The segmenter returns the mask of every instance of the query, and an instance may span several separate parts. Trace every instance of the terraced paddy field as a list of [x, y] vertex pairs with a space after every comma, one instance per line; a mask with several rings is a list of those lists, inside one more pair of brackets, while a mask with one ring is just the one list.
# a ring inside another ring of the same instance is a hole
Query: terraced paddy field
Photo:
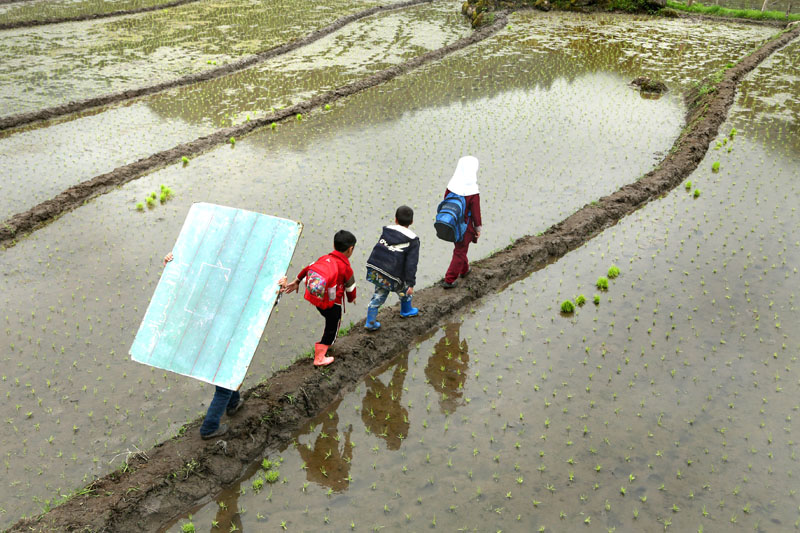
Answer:
[[[375, 372], [298, 432], [289, 448], [264, 450], [264, 463], [253, 464], [240, 481], [167, 529], [175, 532], [191, 522], [199, 530], [228, 529], [346, 530], [547, 531], [789, 531], [800, 523], [796, 502], [797, 430], [800, 337], [791, 325], [797, 320], [796, 284], [799, 255], [796, 175], [800, 172], [797, 138], [787, 126], [798, 111], [797, 102], [780, 97], [783, 90], [795, 95], [800, 81], [796, 43], [774, 55], [742, 84], [742, 93], [718, 141], [686, 185], [632, 215], [551, 266], [534, 273], [448, 323]], [[602, 291], [595, 285], [614, 265], [621, 271]], [[560, 313], [561, 302], [586, 297], [573, 314]]]
[[[431, 286], [446, 269], [450, 248], [435, 239], [430, 220], [457, 158], [467, 152], [480, 157], [485, 233], [470, 255], [485, 256], [523, 235], [539, 233], [584, 205], [639, 178], [663, 158], [684, 125], [683, 95], [698, 82], [747, 55], [774, 32], [770, 28], [625, 16], [516, 12], [495, 36], [378, 86], [193, 157], [186, 163], [170, 164], [91, 201], [1, 251], [0, 266], [5, 337], [1, 378], [7, 386], [2, 416], [11, 438], [2, 440], [7, 483], [0, 488], [0, 525], [48, 508], [90, 480], [120, 467], [131, 454], [171, 437], [206, 410], [209, 386], [129, 362], [127, 351], [160, 274], [160, 259], [170, 248], [192, 202], [212, 201], [303, 221], [306, 228], [289, 274], [329, 250], [332, 233], [342, 226], [360, 238], [353, 261], [360, 282], [370, 247], [401, 202], [414, 207], [423, 248], [418, 286]], [[295, 437], [299, 446], [263, 454], [283, 461], [278, 485], [263, 482], [257, 493], [258, 463], [231, 490], [191, 513], [197, 527], [277, 528], [343, 530], [357, 517], [359, 527], [452, 528], [484, 522], [509, 530], [520, 524], [560, 530], [559, 505], [574, 523], [637, 529], [628, 505], [649, 495], [637, 508], [646, 527], [687, 522], [695, 504], [720, 495], [719, 471], [741, 487], [729, 500], [751, 495], [752, 507], [738, 513], [738, 524], [794, 523], [784, 499], [762, 513], [757, 492], [740, 479], [741, 440], [759, 431], [728, 422], [680, 474], [697, 493], [691, 500], [662, 468], [685, 460], [671, 433], [683, 427], [685, 448], [707, 437], [708, 424], [679, 424], [676, 416], [713, 392], [705, 419], [718, 424], [722, 379], [748, 370], [744, 358], [701, 361], [732, 345], [743, 353], [757, 348], [755, 334], [741, 339], [712, 326], [734, 320], [725, 311], [703, 330], [726, 341], [688, 341], [702, 312], [680, 323], [664, 316], [689, 307], [680, 282], [749, 287], [708, 272], [708, 248], [734, 246], [721, 237], [742, 217], [767, 208], [792, 228], [790, 177], [797, 173], [797, 44], [776, 54], [746, 81], [725, 133], [737, 129], [691, 178], [701, 195], [676, 191], [566, 257], [447, 324], [354, 390]], [[310, 45], [229, 76], [1, 134], [3, 218], [28, 208], [69, 186], [149, 154], [307, 99], [454, 42], [471, 32], [454, 2], [436, 2], [361, 19]], [[299, 298], [285, 298], [272, 317], [244, 387], [254, 385], [303, 355], [320, 334], [319, 317]], [[764, 411], [778, 460], [754, 452], [754, 481], [785, 474], [793, 458], [782, 411]], [[689, 220], [722, 226], [711, 242], [686, 257], [674, 248]], [[664, 80], [671, 91], [658, 99], [645, 99], [627, 84], [641, 74]], [[624, 272], [593, 307], [591, 284], [614, 261]], [[651, 320], [628, 318], [636, 304], [657, 309], [662, 336], [635, 329]], [[163, 183], [175, 192], [173, 200], [139, 212], [135, 206]], [[637, 466], [623, 496], [613, 482], [625, 469], [618, 437]], [[557, 314], [562, 300], [584, 291], [589, 301], [572, 319]], [[359, 303], [348, 308], [345, 322], [361, 320], [369, 294], [362, 281]], [[591, 456], [607, 454], [599, 472], [601, 487], [587, 486]], [[673, 261], [701, 269], [684, 278], [667, 279]], [[792, 340], [772, 349], [790, 369]], [[766, 290], [778, 271], [759, 264], [767, 281], [746, 280]], [[305, 192], [310, 185], [327, 199], [323, 208], [310, 203]], [[694, 487], [714, 464], [713, 490]], [[757, 251], [780, 263], [792, 248]], [[773, 299], [791, 314], [787, 293], [776, 287]], [[711, 514], [727, 525], [731, 502]], [[738, 197], [743, 209], [725, 209], [728, 194]], [[10, 100], [26, 100], [18, 89], [0, 89]], [[332, 20], [355, 7], [341, 5], [325, 16]], [[576, 447], [570, 464], [563, 455], [570, 438]], [[737, 224], [759, 233], [753, 218]], [[723, 461], [720, 437], [733, 452]], [[718, 174], [710, 170], [715, 154], [721, 163]], [[170, 527], [183, 528], [186, 515]], [[649, 446], [662, 453], [651, 460]], [[680, 511], [664, 511], [673, 501]]]

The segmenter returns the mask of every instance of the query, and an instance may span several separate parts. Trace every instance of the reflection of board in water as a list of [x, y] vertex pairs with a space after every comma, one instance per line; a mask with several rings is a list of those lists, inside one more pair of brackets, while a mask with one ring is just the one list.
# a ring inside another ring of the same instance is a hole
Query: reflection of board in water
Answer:
[[192, 205], [173, 251], [176, 260], [166, 266], [130, 351], [134, 361], [186, 375], [231, 389], [237, 389], [243, 380], [257, 345], [277, 298], [277, 282], [286, 272], [302, 228], [299, 223], [248, 211], [201, 203]]

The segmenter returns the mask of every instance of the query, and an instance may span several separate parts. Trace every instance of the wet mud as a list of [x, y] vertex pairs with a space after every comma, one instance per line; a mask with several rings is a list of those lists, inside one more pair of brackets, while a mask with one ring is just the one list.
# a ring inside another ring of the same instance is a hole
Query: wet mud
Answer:
[[329, 25], [314, 31], [306, 36], [291, 42], [271, 48], [263, 52], [212, 69], [156, 84], [107, 94], [34, 111], [0, 117], [0, 131], [27, 125], [35, 122], [52, 119], [102, 106], [112, 105], [139, 97], [150, 95], [171, 89], [190, 85], [218, 78], [242, 70], [310, 44], [338, 30], [352, 22], [379, 13], [431, 2], [433, 0], [408, 0], [403, 2], [373, 7], [338, 19]]
[[24, 20], [4, 23], [0, 23], [0, 31], [5, 30], [24, 28], [46, 25], [73, 22], [79, 22], [107, 18], [138, 14], [176, 7], [196, 2], [199, 0], [174, 0], [173, 2], [133, 9], [123, 10], [119, 10], [107, 13], [94, 13], [70, 17]]
[[[495, 22], [449, 45], [416, 57], [402, 64], [394, 66], [357, 81], [319, 95], [311, 99], [243, 124], [226, 128], [139, 160], [71, 187], [56, 196], [8, 219], [0, 227], [0, 246], [9, 247], [20, 236], [52, 221], [65, 212], [78, 207], [93, 197], [138, 178], [147, 173], [190, 156], [196, 155], [241, 136], [279, 121], [305, 114], [313, 110], [364, 90], [381, 84], [430, 62], [440, 59], [454, 52], [472, 45], [493, 35], [507, 24], [507, 18], [504, 14], [498, 16]], [[429, 0], [413, 0], [403, 4], [394, 4], [392, 8], [422, 3]], [[388, 8], [375, 8], [382, 11]]]
[[436, 286], [415, 292], [415, 303], [422, 313], [409, 321], [400, 318], [395, 307], [380, 311], [381, 332], [365, 332], [362, 321], [356, 324], [352, 332], [338, 341], [333, 350], [337, 362], [325, 369], [316, 369], [304, 358], [245, 393], [246, 405], [230, 422], [231, 429], [224, 439], [205, 442], [198, 437], [199, 420], [189, 424], [183, 434], [141, 454], [131, 454], [127, 471], [111, 473], [86, 487], [87, 494], [76, 496], [47, 514], [15, 524], [10, 531], [92, 530], [97, 531], [153, 531], [188, 507], [207, 502], [209, 497], [240, 477], [266, 447], [286, 445], [304, 423], [341, 398], [342, 392], [358, 383], [367, 374], [405, 350], [414, 338], [422, 338], [443, 321], [464, 313], [474, 301], [500, 290], [533, 270], [539, 269], [578, 247], [631, 212], [675, 187], [700, 164], [732, 105], [736, 86], [745, 74], [800, 33], [799, 29], [778, 36], [730, 69], [712, 91], [694, 95], [685, 130], [670, 153], [657, 168], [635, 182], [583, 208], [538, 236], [524, 237], [490, 257], [475, 262], [470, 273], [456, 289], [446, 290]]

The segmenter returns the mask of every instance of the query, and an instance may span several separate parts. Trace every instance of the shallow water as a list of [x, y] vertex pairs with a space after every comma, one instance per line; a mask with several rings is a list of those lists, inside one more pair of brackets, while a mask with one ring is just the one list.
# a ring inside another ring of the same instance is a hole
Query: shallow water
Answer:
[[298, 38], [341, 17], [377, 5], [371, 0], [336, 0], [322, 4], [308, 0], [301, 1], [287, 0], [265, 3], [243, 0], [221, 3], [210, 0], [203, 0], [194, 4], [127, 17], [4, 31], [0, 43], [0, 115], [9, 115], [164, 81], [217, 66]]
[[20, 21], [41, 20], [47, 20], [98, 14], [104, 14], [124, 10], [131, 10], [166, 4], [172, 0], [105, 0], [101, 1], [93, 0], [36, 0], [24, 2], [0, 5], [0, 23], [7, 23]]
[[[236, 74], [157, 95], [44, 128], [35, 128], [0, 136], [0, 155], [4, 160], [0, 190], [0, 220], [33, 206], [74, 184], [182, 142], [189, 141], [223, 127], [260, 117], [274, 108], [288, 106], [450, 42], [466, 34], [470, 29], [458, 12], [458, 2], [438, 2], [431, 6], [420, 6], [359, 21], [303, 49]], [[636, 18], [549, 16], [533, 13], [514, 15], [511, 29], [479, 47], [485, 53], [478, 66], [450, 81], [454, 85], [444, 88], [438, 79], [417, 81], [426, 84], [424, 105], [471, 100], [476, 94], [475, 83], [495, 91], [529, 84], [546, 86], [559, 76], [568, 79], [586, 71], [611, 70], [632, 78], [642, 73], [663, 79], [678, 91], [744, 53], [775, 30], [737, 25], [699, 25], [683, 22], [667, 22]], [[519, 81], [508, 79], [515, 59], [521, 60]], [[497, 75], [502, 82], [497, 89], [491, 88]], [[400, 111], [415, 103], [411, 97]], [[670, 45], [680, 39], [679, 47]]]
[[[787, 531], [799, 526], [794, 478], [798, 438], [792, 422], [798, 410], [800, 332], [796, 329], [800, 215], [797, 211], [800, 160], [783, 150], [797, 141], [767, 104], [777, 68], [789, 84], [800, 82], [800, 70], [791, 66], [798, 46], [793, 44], [747, 78], [748, 96], [740, 98], [719, 138], [722, 148], [712, 150], [685, 186], [648, 205], [557, 262], [516, 283], [416, 344], [346, 394], [296, 435], [294, 446], [264, 452], [281, 473], [274, 485], [264, 482], [265, 472], [255, 463], [242, 480], [168, 528], [174, 532], [189, 521], [200, 531], [230, 528], [231, 522], [244, 532], [271, 529], [342, 531], [348, 530], [611, 531]], [[573, 315], [561, 315], [560, 303], [583, 293], [589, 301]], [[602, 292], [593, 286], [613, 263], [623, 272]]]
[[[30, 499], [45, 500], [61, 494], [121, 464], [126, 452], [145, 447], [174, 434], [180, 425], [204, 412], [211, 390], [204, 385], [129, 362], [126, 353], [157, 281], [162, 257], [168, 251], [192, 201], [211, 201], [302, 220], [306, 227], [289, 273], [329, 250], [332, 233], [341, 226], [353, 230], [360, 239], [353, 260], [362, 290], [358, 305], [349, 307], [344, 321], [362, 319], [369, 292], [362, 281], [363, 264], [381, 225], [389, 222], [399, 202], [409, 203], [417, 212], [416, 230], [424, 243], [417, 286], [429, 285], [441, 276], [449, 258], [449, 248], [435, 240], [430, 221], [438, 199], [459, 155], [473, 151], [480, 159], [485, 233], [470, 257], [483, 256], [521, 235], [541, 231], [581, 206], [646, 173], [671, 145], [682, 125], [681, 88], [689, 83], [680, 65], [699, 56], [690, 46], [664, 60], [647, 35], [666, 46], [668, 40], [701, 42], [706, 34], [717, 31], [714, 59], [702, 62], [708, 73], [750, 49], [758, 36], [751, 28], [665, 24], [661, 33], [640, 19], [519, 14], [511, 18], [512, 28], [474, 50], [468, 50], [387, 84], [339, 102], [330, 109], [261, 132], [193, 159], [188, 166], [174, 165], [129, 184], [68, 214], [3, 253], [0, 282], [9, 350], [3, 358], [3, 373], [11, 387], [2, 415], [16, 437], [4, 446], [10, 488], [0, 492], [8, 522], [39, 509]], [[307, 350], [319, 335], [320, 321], [300, 297], [286, 298], [276, 310], [254, 360], [246, 388]], [[658, 100], [643, 100], [626, 82], [641, 73], [662, 73], [674, 92]], [[162, 183], [175, 189], [176, 199], [141, 214], [133, 206]], [[557, 39], [554, 30], [563, 26], [585, 33], [584, 39]], [[648, 60], [628, 61], [637, 47]], [[732, 44], [739, 30], [750, 42]], [[292, 328], [293, 336], [283, 341], [280, 334]]]
[[294, 52], [242, 72], [214, 80], [136, 100], [127, 104], [88, 113], [45, 127], [38, 126], [0, 135], [0, 157], [3, 161], [0, 180], [0, 221], [51, 198], [70, 186], [152, 154], [195, 139], [221, 128], [269, 113], [271, 108], [292, 105], [458, 39], [472, 30], [453, 2], [438, 2], [374, 16], [352, 23], [334, 34]]

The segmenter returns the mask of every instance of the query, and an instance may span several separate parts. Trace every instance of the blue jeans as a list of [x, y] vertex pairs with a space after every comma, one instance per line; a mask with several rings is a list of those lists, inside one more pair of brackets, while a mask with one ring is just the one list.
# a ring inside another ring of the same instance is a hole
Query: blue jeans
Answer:
[[373, 309], [378, 309], [386, 300], [390, 292], [397, 292], [401, 302], [412, 299], [407, 295], [403, 292], [395, 291], [376, 285], [375, 287], [375, 291], [367, 307]]
[[226, 409], [234, 407], [238, 404], [240, 397], [239, 392], [216, 386], [215, 393], [209, 407], [203, 423], [200, 429], [201, 435], [208, 435], [216, 431], [219, 427], [221, 418]]

